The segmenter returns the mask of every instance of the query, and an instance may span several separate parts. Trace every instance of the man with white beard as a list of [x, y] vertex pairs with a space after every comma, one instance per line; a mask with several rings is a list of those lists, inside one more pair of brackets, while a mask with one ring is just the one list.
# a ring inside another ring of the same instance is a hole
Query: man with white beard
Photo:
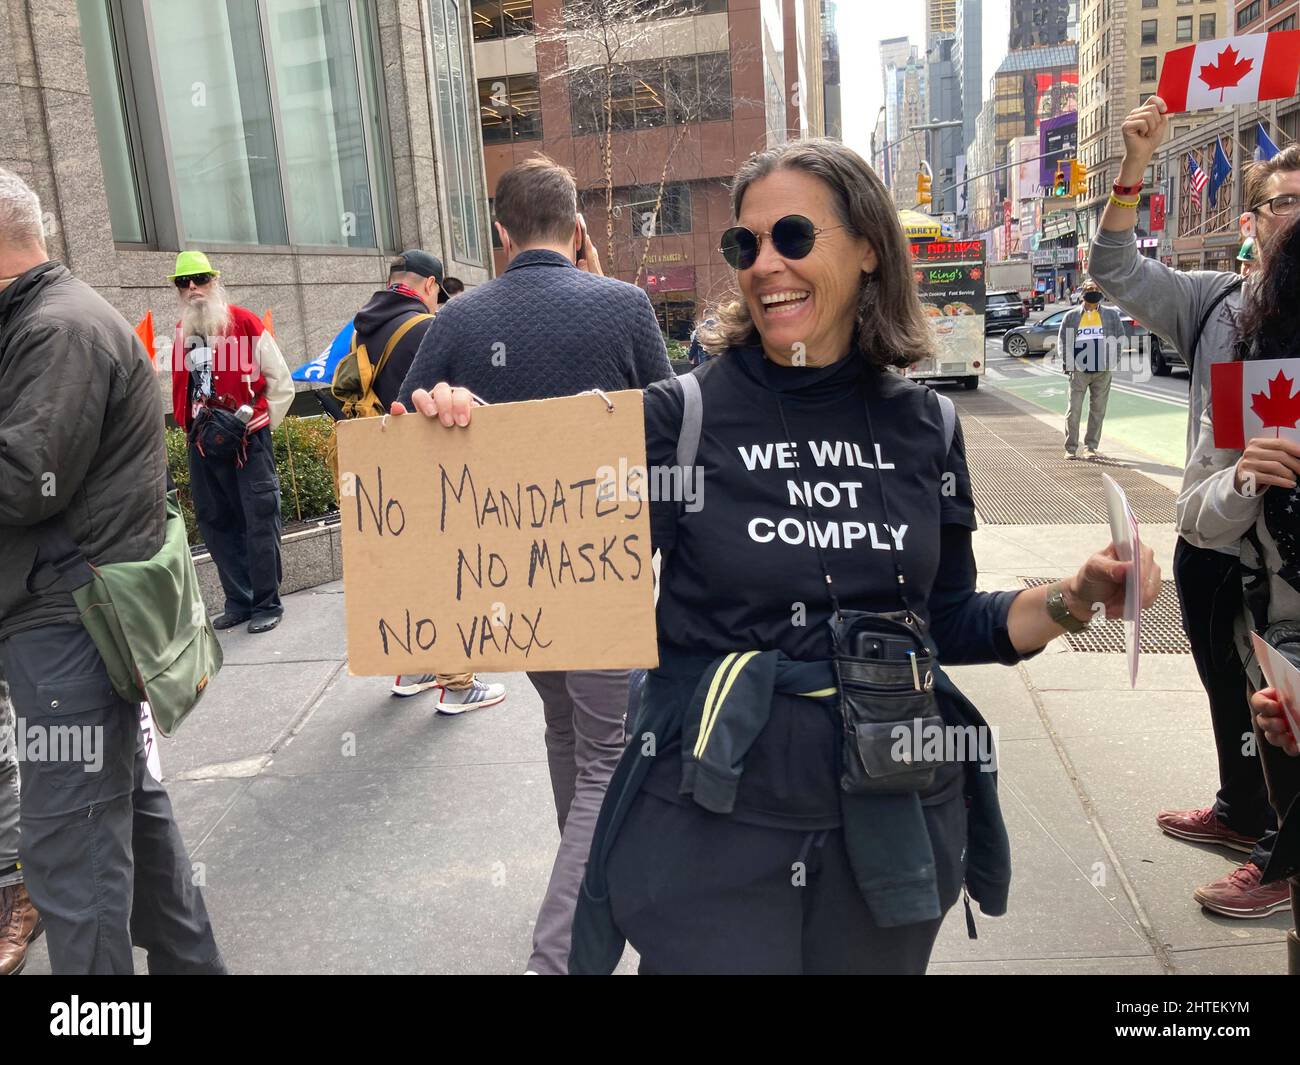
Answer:
[[197, 526], [217, 568], [226, 599], [223, 612], [212, 621], [217, 630], [247, 623], [250, 634], [275, 629], [281, 618], [280, 493], [270, 433], [286, 414], [294, 393], [288, 370], [273, 337], [253, 313], [228, 301], [218, 275], [202, 252], [182, 251], [172, 276], [183, 308], [173, 347], [173, 416], [187, 434], [191, 489]]

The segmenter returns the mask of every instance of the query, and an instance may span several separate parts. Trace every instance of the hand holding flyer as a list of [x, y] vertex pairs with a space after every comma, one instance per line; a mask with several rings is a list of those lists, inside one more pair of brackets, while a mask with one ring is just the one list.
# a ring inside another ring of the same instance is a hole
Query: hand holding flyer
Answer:
[[1140, 541], [1137, 523], [1123, 490], [1109, 475], [1103, 474], [1112, 538], [1119, 561], [1133, 563], [1125, 578], [1124, 619], [1131, 686], [1135, 687], [1138, 668], [1141, 621], [1141, 591], [1143, 584]]
[[1254, 632], [1251, 637], [1256, 656], [1269, 686], [1274, 690], [1289, 725], [1293, 737], [1300, 742], [1300, 670], [1285, 656]]

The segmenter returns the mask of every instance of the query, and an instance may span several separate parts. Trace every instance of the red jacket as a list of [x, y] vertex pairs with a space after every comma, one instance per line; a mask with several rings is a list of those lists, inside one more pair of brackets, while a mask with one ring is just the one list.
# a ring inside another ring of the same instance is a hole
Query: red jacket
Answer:
[[[263, 323], [248, 309], [232, 304], [230, 308], [231, 321], [221, 340], [214, 344], [213, 403], [234, 412], [245, 403], [253, 405], [254, 413], [247, 426], [252, 433], [270, 424], [270, 418], [266, 398], [266, 382], [260, 370], [261, 363], [257, 356], [257, 344], [264, 331]], [[189, 384], [191, 367], [187, 364], [184, 340], [179, 322], [175, 330], [171, 365], [172, 377], [173, 417], [182, 430], [188, 431], [190, 420]]]

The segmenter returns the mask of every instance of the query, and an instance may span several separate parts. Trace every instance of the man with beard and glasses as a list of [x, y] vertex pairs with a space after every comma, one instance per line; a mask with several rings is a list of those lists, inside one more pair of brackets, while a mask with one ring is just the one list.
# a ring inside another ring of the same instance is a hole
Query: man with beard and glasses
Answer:
[[[1216, 469], [1238, 463], [1241, 455], [1214, 449], [1207, 418], [1211, 364], [1234, 359], [1241, 339], [1250, 335], [1243, 322], [1254, 300], [1260, 270], [1244, 280], [1232, 272], [1203, 271], [1179, 272], [1137, 252], [1134, 230], [1145, 171], [1168, 126], [1165, 101], [1153, 96], [1123, 119], [1125, 155], [1089, 259], [1090, 274], [1122, 309], [1168, 340], [1184, 355], [1191, 371], [1187, 469], [1179, 507], [1174, 572], [1186, 634], [1209, 701], [1218, 757], [1220, 786], [1214, 803], [1194, 810], [1161, 810], [1156, 824], [1170, 836], [1247, 852], [1250, 858], [1231, 874], [1195, 890], [1194, 899], [1210, 911], [1236, 918], [1260, 918], [1286, 909], [1291, 904], [1286, 882], [1263, 882], [1277, 840], [1276, 789], [1270, 806], [1265, 766], [1253, 743], [1247, 674], [1240, 646], [1246, 614], [1240, 561], [1248, 552], [1243, 536], [1253, 525], [1261, 504], [1288, 491], [1279, 485], [1255, 500], [1223, 499], [1216, 493], [1233, 491], [1231, 473], [1215, 478]], [[1248, 168], [1244, 182], [1244, 211], [1238, 220], [1242, 236], [1254, 238], [1264, 272], [1295, 218], [1300, 200], [1300, 146], [1292, 145], [1271, 159]], [[1272, 461], [1293, 470], [1300, 451], [1282, 441]], [[1300, 287], [1297, 282], [1279, 307], [1292, 314]], [[1223, 522], [1216, 502], [1231, 511], [1232, 521]], [[1300, 354], [1295, 350], [1280, 353], [1272, 349], [1262, 357]]]
[[[0, 668], [7, 682], [22, 759], [17, 797], [12, 768], [0, 773], [0, 972], [20, 966], [43, 921], [51, 967], [56, 974], [132, 973], [132, 944], [146, 948], [150, 973], [223, 973], [225, 969], [166, 791], [149, 773], [137, 704], [120, 698], [70, 592], [45, 587], [36, 574], [50, 561], [60, 532], [73, 541], [91, 565], [141, 562], [155, 557], [164, 543], [166, 467], [162, 403], [150, 358], [120, 314], [46, 252], [39, 198], [19, 177], [0, 167]], [[23, 883], [16, 883], [13, 809], [18, 798], [17, 851]], [[69, 746], [54, 743], [60, 733], [81, 739]]]
[[225, 610], [213, 620], [214, 629], [227, 629], [246, 622], [250, 634], [274, 630], [284, 613], [278, 590], [282, 575], [280, 491], [272, 448], [272, 430], [285, 416], [294, 394], [287, 367], [272, 335], [252, 312], [229, 302], [218, 275], [203, 252], [182, 251], [172, 276], [183, 309], [174, 340], [172, 382], [174, 419], [189, 437], [188, 457], [195, 517], [202, 539], [216, 565], [225, 596]]

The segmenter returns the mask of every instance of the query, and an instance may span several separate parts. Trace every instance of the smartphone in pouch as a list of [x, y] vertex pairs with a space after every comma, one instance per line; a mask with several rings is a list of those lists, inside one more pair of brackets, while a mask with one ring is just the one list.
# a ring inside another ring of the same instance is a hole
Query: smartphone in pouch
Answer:
[[883, 661], [906, 662], [909, 654], [917, 650], [916, 644], [910, 640], [859, 632], [854, 638], [853, 655], [859, 658]]

